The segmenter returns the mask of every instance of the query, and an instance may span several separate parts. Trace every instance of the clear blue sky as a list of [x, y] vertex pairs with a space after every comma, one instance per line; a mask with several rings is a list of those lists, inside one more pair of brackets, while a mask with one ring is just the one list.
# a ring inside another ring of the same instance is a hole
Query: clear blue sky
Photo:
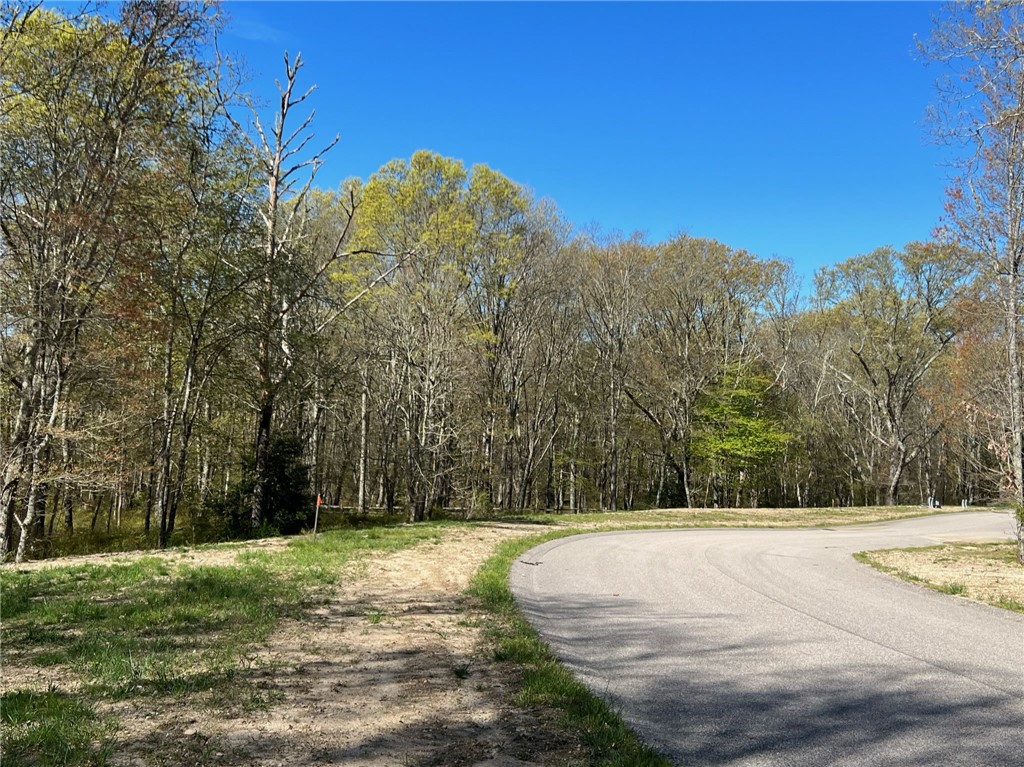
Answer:
[[385, 162], [424, 149], [492, 167], [554, 201], [574, 225], [598, 224], [603, 230], [644, 231], [655, 241], [681, 231], [793, 262], [801, 274], [883, 245], [928, 238], [941, 215], [950, 154], [930, 141], [923, 115], [935, 95], [936, 68], [917, 60], [914, 35], [928, 38], [936, 3], [446, 3], [230, 2], [224, 6], [231, 18], [221, 46], [246, 60], [254, 93], [270, 96], [284, 50], [303, 53], [305, 83], [320, 86], [313, 99], [318, 138], [342, 135], [318, 181], [331, 188], [347, 176], [367, 177]]

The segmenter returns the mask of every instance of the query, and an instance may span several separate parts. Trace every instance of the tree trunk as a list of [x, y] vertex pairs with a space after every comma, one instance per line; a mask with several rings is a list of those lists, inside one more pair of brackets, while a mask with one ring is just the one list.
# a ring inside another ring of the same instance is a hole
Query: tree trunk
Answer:
[[269, 453], [274, 406], [273, 400], [268, 392], [264, 392], [263, 400], [259, 409], [255, 449], [254, 487], [250, 515], [250, 529], [254, 532], [259, 528], [265, 519], [266, 514], [265, 479], [267, 475], [269, 459]]
[[1024, 564], [1024, 365], [1021, 358], [1021, 320], [1020, 305], [1021, 277], [1018, 270], [1010, 270], [1005, 280], [1004, 306], [1007, 346], [1010, 443], [1010, 458], [1016, 515], [1017, 554], [1019, 563]]
[[368, 371], [364, 365], [361, 378], [360, 409], [360, 438], [357, 500], [358, 512], [366, 515], [367, 509], [368, 454], [368, 439], [369, 413], [368, 408], [369, 390]]
[[610, 371], [611, 378], [610, 391], [610, 408], [609, 415], [610, 439], [608, 497], [608, 509], [614, 513], [617, 509], [618, 487], [618, 402], [617, 389], [615, 383], [615, 372], [614, 367]]
[[886, 498], [885, 502], [887, 506], [894, 506], [898, 504], [899, 486], [906, 463], [906, 449], [901, 443], [893, 452], [890, 458], [889, 477], [886, 489]]

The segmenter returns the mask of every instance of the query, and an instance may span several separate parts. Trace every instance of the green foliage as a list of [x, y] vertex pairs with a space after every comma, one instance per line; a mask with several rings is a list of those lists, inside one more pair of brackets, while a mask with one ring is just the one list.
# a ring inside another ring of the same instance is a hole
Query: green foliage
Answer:
[[221, 522], [226, 536], [230, 538], [261, 537], [277, 534], [295, 534], [312, 527], [315, 513], [315, 505], [310, 484], [308, 467], [302, 462], [302, 443], [294, 437], [275, 436], [271, 441], [268, 460], [268, 469], [264, 487], [264, 496], [266, 504], [266, 516], [260, 529], [252, 531], [250, 525], [251, 501], [255, 485], [254, 459], [250, 457], [243, 479], [234, 485], [223, 498], [208, 502], [206, 515]]
[[792, 436], [781, 428], [781, 416], [774, 411], [771, 395], [772, 382], [765, 374], [741, 369], [728, 370], [717, 385], [705, 391], [698, 400], [696, 408], [696, 425], [692, 447], [693, 455], [707, 463], [711, 471], [722, 475], [748, 478], [751, 474], [768, 469], [783, 454]]

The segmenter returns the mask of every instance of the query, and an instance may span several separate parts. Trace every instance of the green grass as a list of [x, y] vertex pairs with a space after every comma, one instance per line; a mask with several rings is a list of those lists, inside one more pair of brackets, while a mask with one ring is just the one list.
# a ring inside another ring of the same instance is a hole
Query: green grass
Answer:
[[591, 764], [621, 767], [665, 767], [670, 763], [640, 741], [609, 705], [593, 694], [564, 667], [560, 665], [550, 650], [519, 612], [508, 584], [508, 575], [512, 562], [521, 554], [541, 543], [578, 532], [566, 530], [504, 542], [481, 567], [470, 586], [470, 593], [479, 599], [490, 615], [486, 630], [496, 661], [511, 663], [519, 670], [520, 682], [515, 702], [524, 707], [540, 706], [560, 712], [563, 726], [589, 750]]
[[1024, 613], [1024, 602], [1011, 598], [1003, 597], [997, 599], [992, 602], [993, 605], [998, 607], [1016, 612]]
[[58, 567], [33, 571], [1, 570], [3, 623], [0, 632], [5, 664], [59, 667], [61, 673], [79, 679], [83, 685], [76, 695], [15, 690], [3, 696], [4, 765], [100, 764], [109, 745], [93, 713], [99, 701], [186, 695], [194, 704], [220, 711], [246, 710], [266, 705], [266, 694], [249, 679], [255, 647], [266, 639], [283, 617], [298, 617], [324, 598], [325, 591], [342, 577], [344, 566], [372, 551], [391, 551], [441, 537], [438, 525], [426, 525], [342, 531], [295, 539], [282, 552], [240, 551], [235, 566], [176, 565], [154, 555], [128, 563]]
[[90, 707], [75, 697], [55, 690], [44, 692], [16, 691], [0, 695], [0, 723], [3, 727], [0, 742], [4, 765], [38, 765], [42, 767], [70, 765], [104, 765], [109, 757], [109, 751], [101, 743], [108, 727], [97, 719]]
[[287, 579], [273, 577], [268, 567], [249, 564], [233, 567], [179, 567], [173, 570], [159, 558], [148, 557], [129, 564], [95, 565], [12, 573], [4, 576], [4, 643], [9, 661], [75, 669], [91, 696], [116, 700], [139, 695], [180, 694], [226, 689], [238, 666], [243, 648], [266, 639], [279, 617], [294, 612], [301, 604], [299, 589]]

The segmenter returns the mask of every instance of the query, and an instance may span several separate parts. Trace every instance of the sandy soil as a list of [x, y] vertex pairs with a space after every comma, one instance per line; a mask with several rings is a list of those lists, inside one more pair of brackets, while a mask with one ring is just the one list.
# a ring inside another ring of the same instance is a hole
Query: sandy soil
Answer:
[[[270, 705], [224, 717], [190, 707], [187, 701], [111, 705], [108, 710], [120, 720], [112, 765], [208, 764], [213, 765], [473, 765], [496, 767], [579, 763], [583, 750], [556, 728], [552, 712], [523, 710], [510, 703], [513, 669], [494, 662], [485, 645], [476, 604], [462, 594], [473, 574], [500, 541], [536, 532], [535, 526], [494, 525], [444, 531], [441, 541], [371, 558], [354, 567], [329, 602], [304, 621], [286, 621], [265, 646], [257, 649], [248, 661], [262, 697]], [[206, 560], [200, 551], [193, 554], [197, 562]]]
[[172, 564], [223, 566], [236, 563], [239, 551], [274, 551], [283, 549], [288, 546], [289, 539], [285, 537], [272, 537], [251, 541], [205, 546], [197, 548], [186, 548], [162, 550], [147, 550], [66, 556], [48, 559], [31, 560], [15, 564], [4, 565], [14, 571], [33, 571], [56, 567], [66, 567], [92, 564], [105, 565], [132, 562], [145, 557], [158, 557]]

